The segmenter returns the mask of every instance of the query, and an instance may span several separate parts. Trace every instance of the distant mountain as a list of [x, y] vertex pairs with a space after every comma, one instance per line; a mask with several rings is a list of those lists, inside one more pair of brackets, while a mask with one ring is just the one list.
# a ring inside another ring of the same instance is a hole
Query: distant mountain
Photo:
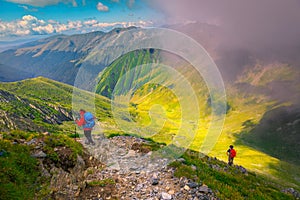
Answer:
[[[85, 34], [71, 35], [58, 35], [24, 44], [16, 48], [4, 51], [0, 53], [1, 66], [1, 74], [0, 81], [11, 81], [40, 76], [48, 77], [55, 80], [73, 85], [75, 79], [78, 71], [81, 66], [81, 63], [92, 49], [96, 46], [104, 42], [109, 38], [115, 37], [123, 31], [125, 31], [133, 28], [123, 29], [117, 28], [107, 33], [101, 32], [93, 32]], [[102, 69], [110, 63], [100, 63], [97, 68], [99, 74], [99, 68]], [[116, 46], [124, 44], [113, 44]], [[8, 70], [3, 68], [12, 68]]]
[[1, 64], [0, 65], [0, 80], [4, 82], [9, 82], [21, 80], [25, 77], [29, 78], [33, 78], [34, 76], [34, 74], [33, 73], [29, 73], [25, 71], [14, 68], [13, 67]]

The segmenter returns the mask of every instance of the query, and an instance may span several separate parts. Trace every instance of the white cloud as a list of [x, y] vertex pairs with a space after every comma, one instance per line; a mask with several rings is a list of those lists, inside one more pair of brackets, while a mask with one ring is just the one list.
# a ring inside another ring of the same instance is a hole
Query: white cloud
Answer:
[[[19, 4], [23, 4], [18, 7], [21, 7], [29, 11], [34, 12], [38, 11], [38, 10], [34, 8], [30, 8], [24, 5], [27, 5], [37, 7], [43, 7], [51, 5], [56, 5], [60, 3], [68, 4], [72, 4], [74, 8], [75, 7], [78, 7], [76, 6], [81, 5], [86, 6], [86, 0], [44, 0], [5, 0], [5, 1]], [[109, 10], [108, 6], [103, 5], [103, 3], [99, 2], [98, 2], [97, 6], [96, 6], [99, 11], [107, 11]], [[134, 6], [135, 2], [135, 0], [127, 0], [126, 3], [129, 8], [131, 8]], [[119, 3], [121, 1], [119, 0], [111, 0], [111, 2], [115, 3]]]
[[26, 15], [22, 17], [22, 20], [25, 21], [37, 21], [37, 18], [31, 15]]
[[80, 21], [69, 21], [67, 25], [68, 29], [78, 30], [78, 29], [82, 28], [82, 22]]
[[71, 4], [75, 7], [78, 5], [76, 0], [6, 0], [6, 1], [14, 3], [16, 3], [20, 4], [33, 6], [38, 7], [42, 7], [50, 5], [55, 5], [60, 3]]
[[110, 9], [108, 7], [104, 5], [100, 2], [98, 2], [97, 6], [96, 6], [98, 11], [107, 11]]
[[91, 25], [99, 23], [97, 22], [99, 21], [92, 19], [94, 20], [89, 20], [84, 22], [85, 25]]
[[16, 30], [15, 34], [18, 35], [29, 35], [30, 34], [30, 30]]
[[40, 26], [34, 27], [31, 29], [37, 33], [42, 35], [43, 34], [50, 34], [55, 32], [55, 30], [52, 24], [49, 24], [45, 26]]
[[116, 22], [110, 23], [104, 22], [100, 22], [94, 19], [91, 19], [83, 21], [69, 21], [66, 23], [61, 23], [57, 21], [53, 20], [44, 21], [44, 20], [36, 18], [35, 16], [29, 15], [24, 15], [21, 19], [13, 21], [7, 22], [0, 20], [0, 38], [9, 37], [14, 37], [34, 35], [45, 35], [57, 33], [63, 33], [71, 31], [74, 33], [80, 33], [94, 31], [105, 31], [110, 30], [116, 27], [123, 27], [123, 28], [132, 26], [143, 27], [151, 26], [152, 22], [147, 21], [127, 22]]
[[39, 9], [33, 8], [29, 8], [28, 6], [22, 5], [18, 5], [18, 7], [22, 8], [27, 11], [32, 12], [37, 12], [38, 10]]
[[6, 1], [20, 4], [29, 5], [39, 7], [43, 7], [49, 5], [53, 5], [57, 4], [61, 2], [64, 2], [64, 0], [6, 0]]

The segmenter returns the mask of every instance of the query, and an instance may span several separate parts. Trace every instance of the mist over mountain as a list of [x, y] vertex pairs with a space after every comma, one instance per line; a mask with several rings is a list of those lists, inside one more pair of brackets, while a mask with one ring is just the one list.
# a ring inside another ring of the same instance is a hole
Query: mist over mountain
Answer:
[[[298, 68], [300, 61], [299, 57], [300, 49], [300, 41], [293, 44], [287, 43], [279, 43], [275, 42], [270, 46], [256, 46], [255, 48], [249, 44], [243, 43], [237, 38], [233, 39], [234, 35], [232, 33], [228, 33], [224, 27], [220, 25], [205, 23], [197, 21], [191, 21], [186, 23], [181, 23], [165, 26], [167, 27], [183, 33], [192, 38], [205, 48], [216, 63], [225, 80], [232, 81], [247, 65], [255, 65], [257, 61], [264, 62], [266, 65], [272, 63], [278, 62], [290, 64]], [[272, 37], [271, 33], [269, 37]]]
[[[184, 33], [191, 37], [205, 47], [216, 63], [222, 75], [226, 82], [234, 83], [242, 73], [257, 65], [265, 66], [268, 68], [279, 63], [283, 65], [290, 65], [300, 71], [300, 60], [298, 55], [300, 54], [300, 42], [299, 38], [300, 30], [299, 15], [300, 1], [290, 0], [285, 1], [275, 0], [258, 1], [258, 0], [245, 2], [245, 1], [230, 0], [225, 2], [221, 2], [216, 0], [209, 1], [197, 0], [189, 0], [185, 1], [175, 0], [157, 1], [155, 0], [148, 3], [165, 13], [166, 17], [166, 26]], [[288, 95], [281, 89], [288, 88], [286, 85], [283, 87], [276, 84], [278, 89], [273, 89], [277, 91], [280, 96], [289, 96], [299, 92], [293, 91]], [[293, 85], [298, 85], [297, 80]]]
[[165, 23], [168, 24], [192, 22], [201, 22], [216, 25], [222, 28], [227, 35], [222, 36], [227, 43], [253, 50], [262, 50], [265, 52], [270, 52], [270, 50], [278, 50], [282, 48], [297, 46], [299, 44], [300, 24], [299, 20], [300, 16], [299, 11], [300, 5], [299, 1], [293, 0], [282, 1], [278, 0], [268, 0], [262, 1], [258, 0], [248, 1], [230, 0], [225, 2], [221, 2], [217, 0], [206, 1], [204, 0], [188, 0], [184, 1], [176, 0], [166, 0], [162, 2], [158, 0], [154, 0], [148, 3], [165, 13], [167, 19]]

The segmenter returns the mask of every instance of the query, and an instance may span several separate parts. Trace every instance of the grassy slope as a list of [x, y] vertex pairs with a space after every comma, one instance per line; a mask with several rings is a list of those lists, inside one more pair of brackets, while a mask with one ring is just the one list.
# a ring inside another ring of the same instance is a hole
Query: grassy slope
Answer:
[[[144, 64], [153, 63], [157, 62], [158, 56], [158, 51], [154, 51], [149, 49], [150, 50], [142, 50], [128, 53], [121, 58], [117, 60], [108, 67], [104, 71], [101, 75], [99, 82], [96, 89], [96, 93], [100, 94], [107, 97], [111, 98], [114, 92], [118, 94], [123, 94], [127, 88], [130, 88], [132, 84], [132, 80], [136, 79], [136, 77], [144, 77], [148, 76], [148, 72], [146, 68], [141, 66]], [[114, 91], [114, 89], [120, 77], [124, 77], [122, 76], [127, 77], [123, 79], [126, 80], [122, 85], [124, 87], [119, 88]], [[132, 69], [133, 69], [132, 73], [125, 74]], [[147, 82], [147, 80], [138, 80], [141, 82]], [[140, 66], [136, 68], [136, 66]]]
[[[22, 146], [12, 144], [12, 142], [7, 140], [0, 140], [0, 144], [1, 152], [5, 152], [0, 158], [0, 194], [1, 192], [0, 199], [33, 199], [36, 187], [39, 183], [38, 179], [39, 173], [37, 169], [38, 165], [38, 161], [34, 158], [30, 156], [30, 150], [29, 146], [22, 145]], [[30, 176], [27, 175], [30, 174]]]
[[281, 199], [295, 199], [290, 195], [285, 194], [279, 191], [283, 189], [281, 188], [281, 184], [275, 183], [271, 181], [266, 177], [256, 174], [252, 172], [244, 173], [237, 167], [228, 167], [226, 163], [221, 161], [200, 155], [199, 153], [194, 151], [188, 150], [183, 154], [184, 162], [175, 161], [169, 165], [176, 168], [174, 176], [180, 177], [184, 176], [191, 179], [195, 180], [195, 181], [209, 186], [217, 195], [221, 199], [251, 199], [255, 200], [260, 199], [268, 200]]
[[[260, 144], [256, 141], [257, 136], [254, 133], [251, 139], [252, 145], [249, 144], [249, 138], [244, 137], [251, 131], [246, 125], [246, 121], [250, 121], [255, 128], [263, 120], [265, 113], [280, 106], [286, 105], [271, 101], [263, 92], [272, 89], [272, 82], [280, 81], [293, 82], [297, 76], [295, 70], [289, 66], [282, 64], [277, 64], [265, 68], [259, 65], [252, 70], [247, 71], [239, 78], [238, 83], [245, 83], [251, 85], [251, 91], [243, 91], [239, 90], [234, 86], [227, 86], [226, 90], [227, 94], [227, 99], [231, 107], [226, 117], [224, 128], [217, 142], [210, 155], [214, 156], [226, 161], [227, 157], [225, 153], [230, 144], [234, 144], [238, 152], [235, 162], [251, 170], [268, 175], [278, 180], [283, 180], [293, 186], [299, 188], [300, 172], [298, 165], [278, 158], [272, 154], [272, 146], [278, 143], [272, 143], [272, 140], [265, 141], [269, 151], [264, 150], [263, 140], [259, 140]], [[129, 108], [132, 116], [140, 127], [142, 128], [148, 125], [155, 125], [161, 127], [152, 138], [157, 141], [169, 144], [181, 125], [181, 109], [179, 100], [172, 92], [171, 88], [159, 87], [147, 84], [138, 89], [131, 98], [131, 107]], [[208, 93], [202, 80], [196, 76], [193, 70], [186, 66], [183, 66], [175, 68], [179, 71], [190, 81], [197, 95], [200, 111], [200, 122], [201, 126], [197, 129], [197, 133], [193, 142], [190, 147], [191, 149], [198, 150], [204, 140], [211, 118], [207, 111], [207, 104], [202, 102], [207, 102]], [[117, 65], [112, 65], [109, 69], [112, 70]], [[108, 77], [109, 71], [108, 69], [106, 76]], [[131, 131], [134, 132], [134, 126]], [[298, 159], [296, 157], [291, 159]], [[174, 83], [170, 82], [169, 85]]]
[[[206, 160], [203, 164], [201, 160], [192, 156], [192, 161], [189, 154], [185, 154], [184, 158], [188, 160], [188, 164], [192, 164], [204, 170], [198, 170], [196, 175], [214, 190], [218, 190], [220, 195], [225, 198], [231, 198], [233, 194], [242, 198], [245, 194], [252, 191], [242, 188], [249, 186], [250, 182], [254, 192], [255, 190], [260, 191], [262, 193], [270, 190], [275, 197], [278, 198], [285, 195], [276, 192], [279, 188], [269, 185], [270, 181], [264, 182], [265, 178], [251, 174], [251, 177], [245, 177], [241, 175], [235, 175], [234, 169], [232, 174], [227, 174], [222, 172], [218, 172], [212, 169], [207, 168]], [[71, 99], [72, 87], [50, 80], [39, 77], [41, 78], [31, 79], [16, 83], [11, 83], [1, 84], [1, 89], [8, 90], [24, 98], [32, 99], [43, 102], [43, 98], [45, 97], [45, 91], [47, 91], [47, 97], [50, 102], [59, 104], [71, 108]], [[138, 109], [132, 108], [134, 112], [139, 112], [138, 116], [143, 116], [136, 120], [142, 123], [148, 123], [150, 118], [147, 118], [148, 109], [147, 105], [151, 102], [155, 104], [164, 102], [166, 112], [162, 113], [167, 115], [169, 123], [167, 123], [164, 131], [154, 137], [155, 140], [164, 141], [170, 141], [170, 138], [166, 137], [166, 132], [171, 132], [176, 131], [176, 124], [179, 124], [180, 115], [178, 115], [178, 101], [175, 100], [171, 102], [172, 98], [172, 92], [163, 87], [151, 94], [155, 96], [147, 96], [151, 99], [146, 99], [146, 101], [139, 102], [140, 98], [138, 98], [147, 87], [147, 86], [133, 97], [133, 99], [137, 104]], [[94, 133], [100, 133], [100, 131], [104, 131], [108, 134], [116, 132], [121, 132], [115, 126], [109, 110], [110, 106], [109, 100], [100, 96], [96, 96], [97, 117], [101, 118], [101, 130], [97, 129]], [[236, 127], [241, 127], [240, 123], [244, 122], [249, 116], [253, 116], [253, 109], [249, 108], [248, 113], [241, 115], [237, 111], [235, 116], [235, 114], [230, 113], [228, 117], [233, 119], [239, 115], [238, 120], [233, 123], [226, 122], [228, 129], [232, 130]], [[240, 157], [245, 157], [242, 155], [242, 150], [253, 155], [260, 155], [264, 162], [268, 164], [268, 159], [274, 159], [269, 156], [261, 153], [246, 146], [240, 145], [238, 148], [239, 157], [235, 161], [241, 165]], [[227, 136], [222, 135], [219, 141], [223, 140], [220, 145], [216, 145], [223, 154], [228, 142], [233, 142], [234, 135], [228, 133]], [[83, 95], [81, 100], [83, 104], [89, 102], [90, 93], [84, 92], [82, 91], [81, 95]], [[71, 131], [74, 127], [70, 121], [62, 126], [61, 128], [67, 131]], [[177, 175], [181, 175], [180, 169], [189, 172], [185, 166], [179, 168]], [[164, 95], [165, 98], [159, 98], [162, 91], [169, 95]], [[287, 175], [285, 171], [280, 172], [276, 169], [275, 171], [280, 173], [281, 176]], [[244, 183], [242, 187], [236, 187], [240, 182]], [[256, 183], [261, 184], [258, 188], [254, 188]], [[161, 120], [160, 116], [159, 114], [155, 120]], [[218, 149], [214, 149], [212, 153], [218, 152]], [[219, 165], [225, 166], [225, 164], [219, 163]], [[286, 185], [282, 181], [280, 185]], [[237, 133], [240, 129], [235, 129]], [[260, 109], [257, 107], [256, 112]], [[232, 184], [229, 180], [234, 181]], [[262, 117], [258, 113], [257, 116]], [[194, 171], [190, 174], [193, 175]], [[255, 104], [261, 106], [261, 104]], [[196, 143], [194, 147], [196, 149]], [[287, 180], [287, 176], [284, 180]]]
[[[241, 97], [228, 94], [229, 101], [232, 108], [226, 117], [224, 127], [220, 136], [215, 146], [212, 150], [209, 155], [220, 159], [227, 162], [226, 150], [228, 149], [229, 144], [234, 144], [238, 152], [235, 163], [243, 166], [250, 170], [258, 172], [272, 177], [278, 180], [282, 180], [288, 183], [288, 185], [299, 188], [300, 171], [298, 165], [287, 162], [283, 160], [280, 160], [270, 154], [266, 153], [256, 146], [250, 145], [245, 140], [241, 140], [243, 134], [247, 133], [249, 131], [245, 126], [245, 122], [250, 119], [253, 124], [258, 124], [268, 110], [274, 106], [274, 102], [269, 102], [261, 98], [247, 97], [248, 103], [241, 99]], [[162, 97], [159, 93], [152, 92], [152, 95], [146, 97], [140, 105], [138, 100], [132, 101], [137, 104], [138, 112], [138, 121], [142, 124], [147, 123], [150, 119], [148, 111], [152, 109], [153, 104], [161, 104], [165, 109], [166, 113], [162, 113], [155, 115], [156, 119], [151, 119], [157, 121], [164, 121], [166, 115], [168, 119], [164, 125], [164, 129], [154, 136], [153, 139], [160, 142], [170, 143], [172, 138], [171, 136], [177, 132], [180, 125], [181, 117], [176, 111], [181, 108], [176, 106], [176, 101], [173, 103], [165, 99], [168, 93], [164, 92]], [[205, 137], [209, 121], [209, 117], [204, 117], [200, 119], [201, 125], [198, 130], [194, 140], [190, 147], [190, 148], [198, 151]], [[270, 146], [277, 145], [272, 143]], [[175, 111], [176, 115], [171, 111]], [[268, 142], [271, 143], [270, 139]]]
[[[59, 106], [65, 108], [70, 111], [78, 112], [79, 108], [83, 108], [87, 110], [91, 110], [91, 106], [95, 103], [96, 107], [96, 116], [98, 120], [105, 122], [102, 124], [107, 124], [107, 128], [114, 126], [114, 122], [111, 118], [110, 109], [110, 101], [107, 99], [98, 95], [95, 96], [91, 93], [84, 91], [76, 90], [76, 99], [78, 108], [72, 108], [72, 101], [73, 87], [68, 85], [64, 84], [48, 79], [41, 77], [36, 78], [24, 80], [19, 82], [7, 83], [0, 83], [0, 89], [7, 91], [15, 95], [20, 98], [24, 99], [35, 104], [42, 105], [46, 105], [46, 109], [50, 109], [48, 105], [50, 104], [55, 106]], [[53, 132], [53, 131], [65, 133], [74, 133], [75, 126], [72, 121], [66, 122], [61, 125], [49, 125], [43, 122], [36, 116], [32, 123], [41, 125], [46, 127], [45, 131]], [[7, 102], [9, 103], [1, 102], [1, 109], [9, 113], [15, 114], [19, 116], [26, 116], [26, 112], [31, 112], [30, 108], [26, 110], [22, 104], [17, 113], [15, 107], [14, 102]], [[100, 127], [97, 125], [97, 131], [100, 131]], [[55, 112], [50, 110], [51, 112]]]

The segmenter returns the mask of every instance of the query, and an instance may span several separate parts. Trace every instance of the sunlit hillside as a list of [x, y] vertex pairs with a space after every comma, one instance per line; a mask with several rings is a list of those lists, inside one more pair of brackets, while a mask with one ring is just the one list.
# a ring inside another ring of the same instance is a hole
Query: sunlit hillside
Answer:
[[[299, 156], [298, 139], [297, 132], [299, 132], [298, 122], [299, 110], [295, 109], [287, 109], [295, 104], [295, 97], [278, 99], [274, 90], [274, 84], [281, 84], [290, 85], [293, 91], [297, 90], [299, 72], [293, 67], [283, 64], [276, 64], [262, 67], [260, 63], [255, 68], [247, 68], [236, 82], [232, 84], [226, 84], [226, 91], [227, 97], [226, 104], [227, 108], [224, 126], [209, 155], [227, 161], [226, 151], [231, 143], [239, 151], [235, 163], [257, 172], [269, 175], [279, 180], [283, 179], [292, 184], [299, 185], [300, 172], [298, 166]], [[177, 79], [168, 71], [168, 78], [164, 78], [165, 71], [153, 67], [151, 72], [136, 77], [125, 75], [129, 70], [133, 74], [137, 74], [139, 70], [147, 69], [147, 66], [137, 67], [133, 65], [120, 69], [120, 60], [106, 69], [101, 76], [108, 80], [112, 71], [119, 69], [119, 73], [114, 73], [109, 86], [100, 79], [99, 86], [116, 88], [115, 99], [128, 93], [129, 97], [124, 98], [119, 102], [127, 102], [123, 106], [128, 108], [131, 120], [122, 122], [121, 126], [126, 127], [126, 131], [152, 138], [157, 141], [169, 144], [176, 142], [187, 148], [187, 143], [178, 140], [175, 135], [184, 133], [183, 140], [187, 141], [189, 148], [199, 151], [205, 143], [208, 129], [212, 121], [212, 117], [218, 115], [212, 112], [209, 102], [210, 94], [202, 78], [195, 69], [183, 62], [176, 62], [174, 69], [183, 76]], [[176, 91], [190, 89], [182, 85], [183, 79], [188, 80], [197, 100], [197, 106], [190, 95], [183, 96], [177, 95]], [[276, 115], [277, 120], [265, 127], [265, 123], [269, 117], [270, 113], [275, 113], [278, 108], [289, 113], [284, 116]], [[190, 122], [184, 121], [183, 114], [187, 110]], [[282, 120], [287, 115], [291, 115], [290, 120]], [[281, 134], [277, 134], [280, 127]], [[119, 80], [122, 84], [116, 85]], [[121, 87], [122, 93], [118, 92]], [[154, 79], [159, 81], [148, 81]]]

